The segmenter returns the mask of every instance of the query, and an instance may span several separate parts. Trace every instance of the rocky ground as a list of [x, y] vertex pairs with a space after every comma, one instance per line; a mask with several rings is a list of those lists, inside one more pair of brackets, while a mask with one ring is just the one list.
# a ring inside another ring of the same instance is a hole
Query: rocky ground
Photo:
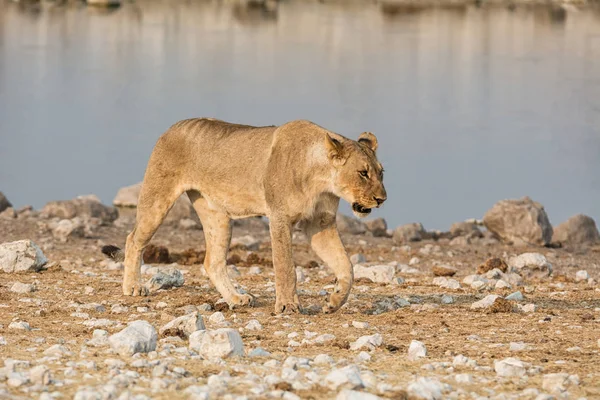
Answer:
[[[145, 256], [144, 274], [153, 290], [149, 297], [124, 297], [121, 293], [122, 264], [106, 261], [99, 249], [104, 244], [122, 245], [133, 224], [133, 211], [119, 213], [89, 197], [50, 205], [39, 211], [26, 208], [14, 211], [0, 193], [0, 267], [4, 270], [0, 291], [0, 355], [5, 365], [0, 370], [0, 398], [155, 399], [280, 398], [348, 399], [405, 398], [444, 399], [505, 399], [600, 398], [600, 297], [597, 231], [586, 230], [590, 220], [570, 222], [579, 230], [555, 229], [554, 236], [562, 239], [555, 243], [537, 204], [521, 199], [505, 207], [525, 207], [536, 216], [531, 229], [491, 232], [472, 223], [455, 224], [450, 232], [427, 232], [417, 223], [389, 231], [381, 219], [365, 224], [340, 216], [338, 222], [355, 266], [356, 281], [347, 304], [332, 316], [318, 312], [334, 282], [333, 274], [314, 256], [300, 232], [295, 232], [294, 253], [304, 314], [274, 315], [274, 281], [267, 225], [255, 218], [235, 225], [229, 270], [241, 289], [256, 295], [256, 307], [229, 310], [203, 272], [203, 232], [191, 215], [175, 215], [158, 232]], [[497, 215], [519, 214], [518, 208], [485, 216], [486, 226], [495, 230]], [[515, 217], [502, 223], [517, 225], [524, 219]]]

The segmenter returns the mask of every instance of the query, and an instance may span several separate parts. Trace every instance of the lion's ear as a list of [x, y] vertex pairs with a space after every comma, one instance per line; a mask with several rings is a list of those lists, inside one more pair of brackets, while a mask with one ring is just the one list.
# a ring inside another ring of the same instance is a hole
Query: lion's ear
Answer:
[[378, 146], [378, 142], [376, 137], [373, 133], [369, 132], [364, 132], [359, 135], [358, 142], [362, 143], [368, 147], [373, 151], [375, 152], [376, 151]]
[[328, 155], [329, 159], [336, 165], [342, 165], [345, 163], [346, 159], [343, 148], [342, 143], [338, 140], [332, 137], [326, 132], [325, 137]]

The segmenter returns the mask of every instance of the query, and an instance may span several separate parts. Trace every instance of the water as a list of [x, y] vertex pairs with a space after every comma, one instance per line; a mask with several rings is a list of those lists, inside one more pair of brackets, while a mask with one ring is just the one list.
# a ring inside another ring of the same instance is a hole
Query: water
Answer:
[[391, 226], [420, 220], [427, 228], [446, 229], [453, 222], [481, 215], [498, 200], [528, 195], [545, 205], [553, 224], [580, 212], [600, 219], [600, 11], [553, 11], [547, 8], [479, 9], [472, 7], [386, 14], [376, 3], [325, 4], [293, 1], [282, 3], [276, 14], [219, 2], [166, 1], [129, 3], [118, 9], [103, 12], [79, 6], [60, 7], [43, 4], [39, 8], [6, 2], [0, 4], [0, 188], [16, 206], [31, 204], [39, 208], [48, 201], [94, 192], [109, 204], [119, 187], [140, 181], [151, 150], [158, 136], [177, 120], [201, 115], [250, 124], [280, 124], [293, 119], [308, 119], [354, 139], [364, 130], [375, 132], [380, 142], [379, 156], [386, 169], [387, 204], [372, 215], [385, 217]]

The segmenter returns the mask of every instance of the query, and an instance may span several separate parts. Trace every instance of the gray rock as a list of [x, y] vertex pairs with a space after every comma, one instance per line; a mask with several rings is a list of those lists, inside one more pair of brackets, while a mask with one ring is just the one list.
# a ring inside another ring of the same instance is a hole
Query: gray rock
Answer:
[[515, 292], [510, 294], [511, 295], [506, 296], [506, 300], [515, 301], [523, 301], [524, 299], [524, 298], [523, 294], [519, 291]]
[[360, 369], [355, 365], [351, 364], [343, 368], [335, 369], [330, 372], [325, 378], [325, 384], [332, 390], [337, 390], [341, 388], [352, 389], [356, 389], [364, 387], [364, 384], [361, 378]]
[[366, 224], [356, 218], [351, 217], [338, 213], [336, 216], [336, 224], [339, 232], [351, 234], [356, 235], [365, 233], [367, 230]]
[[508, 264], [512, 271], [516, 272], [523, 277], [540, 279], [547, 277], [551, 274], [553, 269], [552, 266], [542, 254], [536, 253], [524, 253], [518, 256], [510, 258]]
[[39, 247], [30, 240], [22, 240], [18, 241], [0, 244], [0, 267], [5, 273], [20, 272], [36, 272], [42, 269], [42, 268], [48, 261]]
[[123, 330], [109, 337], [108, 341], [113, 350], [122, 355], [132, 355], [136, 353], [147, 353], [156, 349], [158, 335], [154, 327], [148, 322], [142, 320], [138, 320], [132, 322]]
[[520, 245], [527, 244], [544, 246], [550, 243], [552, 239], [553, 231], [543, 206], [539, 203], [535, 202], [528, 197], [520, 199], [504, 200], [497, 203], [484, 215], [483, 222], [487, 229], [499, 237], [504, 241]]
[[422, 224], [418, 223], [411, 223], [409, 224], [403, 225], [396, 228], [393, 233], [393, 241], [398, 244], [409, 242], [420, 241], [427, 238], [427, 233], [424, 228]]
[[364, 255], [360, 253], [356, 253], [358, 254], [353, 254], [350, 258], [350, 260], [353, 265], [357, 264], [361, 264], [366, 262], [366, 259]]
[[147, 284], [148, 290], [155, 291], [161, 289], [168, 289], [174, 287], [178, 287], [183, 286], [185, 280], [183, 275], [180, 270], [171, 265], [167, 267], [159, 267], [157, 272], [151, 277]]
[[422, 342], [416, 340], [412, 340], [409, 346], [408, 351], [408, 359], [412, 361], [415, 361], [421, 358], [423, 358], [427, 357], [427, 350], [425, 346]]
[[269, 352], [259, 347], [260, 348], [256, 348], [249, 352], [248, 356], [251, 357], [269, 357], [272, 355]]
[[600, 234], [593, 218], [580, 214], [572, 217], [554, 228], [553, 241], [570, 245], [585, 245], [594, 244], [600, 242]]
[[454, 302], [454, 298], [452, 296], [448, 295], [443, 295], [441, 299], [441, 303], [444, 304], [453, 304]]
[[353, 266], [354, 274], [354, 279], [356, 280], [361, 278], [365, 278], [373, 282], [380, 283], [394, 283], [395, 267], [391, 265], [378, 265], [367, 267], [358, 264]]
[[365, 224], [368, 230], [368, 231], [372, 233], [374, 237], [384, 237], [388, 236], [387, 233], [387, 224], [384, 218], [377, 218], [376, 219], [370, 220], [365, 221]]
[[197, 312], [193, 313], [176, 318], [160, 328], [159, 332], [161, 336], [176, 336], [188, 338], [193, 333], [199, 330], [206, 330], [202, 316]]
[[98, 218], [102, 223], [106, 224], [111, 223], [118, 218], [119, 213], [116, 208], [103, 205], [96, 196], [91, 195], [89, 196], [80, 196], [72, 200], [56, 201], [47, 203], [40, 212], [40, 216], [48, 218], [57, 218], [69, 220], [78, 217], [85, 219], [94, 218]]
[[36, 291], [36, 286], [33, 284], [28, 284], [19, 282], [15, 282], [11, 287], [10, 291], [16, 293], [23, 294], [25, 294]]
[[494, 369], [497, 375], [505, 377], [511, 377], [515, 376], [518, 377], [526, 375], [527, 369], [529, 368], [530, 364], [524, 362], [516, 358], [511, 357], [501, 360], [494, 362]]
[[10, 207], [12, 207], [12, 205], [8, 200], [5, 195], [1, 192], [0, 193], [0, 212], [1, 212]]
[[58, 222], [58, 223], [52, 230], [52, 234], [54, 238], [63, 243], [67, 242], [69, 238], [74, 237], [84, 237], [84, 225], [82, 221], [78, 218], [73, 218], [72, 220], [64, 219]]
[[476, 224], [472, 222], [464, 222], [458, 222], [453, 224], [450, 228], [450, 233], [453, 238], [461, 236], [478, 237], [484, 236]]
[[198, 348], [199, 354], [205, 358], [209, 359], [222, 358], [226, 358], [236, 356], [244, 356], [244, 347], [241, 336], [236, 330], [228, 328], [221, 328], [221, 329], [205, 331], [201, 338]]

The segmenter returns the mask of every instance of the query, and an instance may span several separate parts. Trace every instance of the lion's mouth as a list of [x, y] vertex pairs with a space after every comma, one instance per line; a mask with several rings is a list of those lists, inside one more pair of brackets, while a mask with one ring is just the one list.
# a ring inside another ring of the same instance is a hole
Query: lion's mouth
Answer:
[[352, 204], [352, 210], [355, 212], [362, 214], [369, 214], [371, 211], [371, 209], [363, 206], [356, 202]]

